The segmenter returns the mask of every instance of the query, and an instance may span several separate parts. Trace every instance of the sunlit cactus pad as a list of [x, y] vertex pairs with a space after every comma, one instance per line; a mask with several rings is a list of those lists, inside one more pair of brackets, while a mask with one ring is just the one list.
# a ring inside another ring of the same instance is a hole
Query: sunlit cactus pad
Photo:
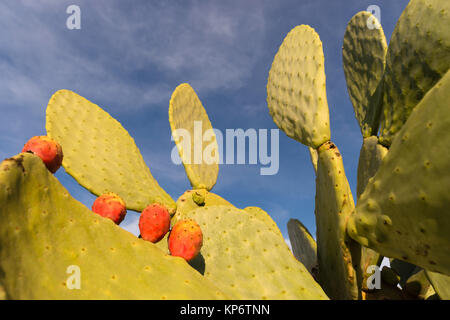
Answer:
[[296, 27], [289, 32], [280, 47], [273, 61], [269, 74], [267, 86], [267, 102], [271, 116], [276, 124], [281, 129], [290, 137], [308, 146], [316, 148], [330, 139], [329, 115], [326, 91], [324, 61], [322, 43], [317, 33], [310, 26], [302, 25]]
[[204, 241], [201, 253], [191, 264], [201, 273], [210, 280], [226, 294], [235, 299], [327, 299], [327, 297], [303, 265], [297, 261], [281, 236], [274, 232], [270, 232], [269, 227], [265, 222], [244, 211], [227, 206], [211, 206], [189, 211], [187, 217], [194, 219], [201, 226], [204, 236]]
[[[173, 93], [169, 105], [169, 120], [173, 137], [177, 147], [188, 177], [194, 189], [204, 189], [211, 190], [215, 184], [217, 179], [219, 167], [219, 153], [217, 141], [210, 121], [206, 112], [200, 100], [192, 87], [185, 83], [178, 86]], [[189, 135], [190, 143], [182, 140], [187, 138], [180, 134], [178, 130], [185, 130]], [[197, 121], [199, 130], [195, 131], [195, 123]]]
[[113, 192], [119, 195], [125, 201], [127, 208], [137, 211], [142, 211], [146, 206], [155, 202], [165, 205], [170, 211], [175, 212], [175, 203], [169, 195], [161, 188], [153, 177], [133, 139], [119, 122], [98, 106], [70, 90], [60, 90], [53, 95], [48, 104], [46, 116], [46, 127], [48, 135], [61, 144], [64, 152], [63, 165], [67, 173], [74, 177], [79, 183], [94, 194], [99, 195], [108, 192]]
[[349, 220], [348, 231], [351, 236], [363, 245], [373, 248], [386, 256], [396, 258], [410, 262], [431, 271], [440, 272], [450, 275], [450, 210], [450, 175], [450, 155], [448, 148], [450, 141], [450, 113], [447, 105], [450, 100], [450, 72], [448, 72], [435, 87], [431, 89], [415, 109], [402, 129], [395, 138], [378, 172], [369, 182], [356, 207], [356, 212]]
[[[166, 255], [152, 244], [140, 239], [116, 225], [110, 220], [97, 215], [72, 198], [55, 177], [50, 174], [38, 157], [30, 154], [21, 154], [3, 162], [0, 167], [0, 240], [2, 244], [0, 252], [0, 281], [4, 286], [8, 297], [12, 299], [222, 299], [227, 298], [214, 285], [194, 270], [182, 259]], [[67, 268], [72, 265], [80, 267], [80, 289], [68, 289], [66, 281], [70, 276], [66, 272]]]

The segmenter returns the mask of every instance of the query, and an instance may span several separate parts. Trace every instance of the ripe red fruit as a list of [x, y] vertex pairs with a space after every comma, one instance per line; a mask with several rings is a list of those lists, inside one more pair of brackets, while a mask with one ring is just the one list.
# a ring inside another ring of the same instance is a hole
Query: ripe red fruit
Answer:
[[30, 139], [23, 147], [22, 152], [31, 152], [36, 155], [40, 157], [48, 169], [51, 173], [55, 173], [60, 167], [62, 163], [63, 157], [63, 153], [60, 144], [51, 138], [47, 136], [35, 136]]
[[124, 201], [115, 193], [110, 192], [100, 195], [94, 202], [92, 207], [92, 211], [102, 216], [110, 219], [117, 224], [120, 224], [125, 217], [126, 213], [126, 206]]
[[166, 234], [169, 230], [170, 226], [170, 216], [168, 210], [163, 206], [159, 204], [155, 203], [148, 206], [142, 211], [139, 221], [139, 226], [140, 232], [142, 239], [155, 243], [163, 239]]
[[168, 242], [169, 244], [169, 250], [172, 256], [178, 256], [183, 258], [187, 261], [194, 259], [200, 251], [203, 244], [203, 235], [200, 227], [192, 218], [187, 220], [182, 220], [175, 224], [170, 233]]

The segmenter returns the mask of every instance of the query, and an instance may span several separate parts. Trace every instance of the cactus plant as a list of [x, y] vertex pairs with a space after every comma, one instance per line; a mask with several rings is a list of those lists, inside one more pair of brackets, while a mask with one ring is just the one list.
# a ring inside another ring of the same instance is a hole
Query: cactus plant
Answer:
[[[116, 225], [111, 220], [100, 217], [71, 197], [57, 179], [51, 175], [38, 157], [24, 152], [0, 164], [0, 240], [2, 247], [0, 254], [0, 264], [1, 268], [0, 281], [4, 287], [8, 297], [12, 299], [217, 299], [226, 299], [225, 295], [214, 285], [195, 271], [183, 259], [169, 256], [149, 242], [139, 239]], [[65, 270], [74, 265], [80, 268], [81, 290], [70, 289], [67, 285], [68, 275]]]
[[[185, 259], [169, 255], [168, 232], [157, 244], [137, 238], [110, 220], [96, 214], [74, 199], [48, 170], [37, 155], [22, 153], [4, 161], [0, 165], [0, 299], [336, 299], [450, 299], [450, 226], [448, 217], [450, 177], [449, 139], [450, 115], [448, 104], [450, 97], [450, 33], [435, 22], [445, 25], [450, 21], [450, 3], [444, 0], [411, 0], [399, 20], [388, 46], [382, 27], [367, 29], [366, 20], [376, 18], [367, 12], [358, 12], [348, 23], [343, 42], [343, 65], [348, 91], [363, 138], [357, 173], [356, 205], [344, 168], [344, 159], [331, 138], [329, 112], [326, 91], [324, 56], [320, 37], [311, 26], [300, 25], [292, 29], [281, 44], [269, 71], [267, 85], [267, 105], [274, 122], [285, 134], [308, 147], [316, 178], [315, 218], [317, 231], [315, 239], [300, 221], [293, 219], [287, 225], [294, 253], [289, 250], [280, 230], [269, 214], [260, 208], [251, 206], [241, 209], [211, 191], [218, 178], [219, 147], [207, 112], [190, 84], [184, 83], [175, 88], [169, 103], [169, 121], [173, 137], [192, 189], [184, 192], [175, 202], [153, 177], [133, 139], [121, 124], [97, 105], [69, 90], [58, 90], [49, 101], [46, 114], [47, 135], [61, 145], [64, 155], [62, 166], [81, 185], [94, 194], [115, 193], [123, 199], [127, 209], [141, 211], [150, 206], [156, 206], [165, 212], [166, 227], [156, 241], [166, 232], [169, 212], [172, 225], [185, 220], [197, 227], [196, 250]], [[382, 257], [390, 257], [391, 267], [381, 270], [381, 290], [368, 288], [367, 266], [380, 264]], [[69, 290], [67, 267], [80, 267], [83, 290]], [[184, 247], [185, 243], [172, 244], [171, 249]]]
[[[401, 16], [388, 47], [382, 28], [367, 28], [367, 19], [377, 19], [368, 12], [360, 12], [350, 20], [344, 37], [343, 62], [348, 90], [363, 137], [363, 141], [358, 167], [357, 204], [355, 210], [337, 147], [330, 140], [325, 128], [329, 126], [320, 38], [309, 26], [297, 26], [289, 32], [276, 55], [269, 74], [267, 88], [267, 103], [274, 122], [290, 137], [308, 146], [316, 176], [316, 205], [317, 251], [319, 266], [318, 281], [331, 298], [405, 298], [407, 293], [394, 288], [383, 290], [382, 295], [366, 290], [366, 266], [380, 264], [383, 255], [411, 262], [424, 268], [420, 273], [438, 272], [449, 274], [448, 264], [449, 230], [447, 215], [449, 202], [447, 193], [449, 161], [444, 144], [449, 139], [445, 127], [449, 127], [447, 104], [450, 90], [446, 74], [450, 59], [448, 32], [433, 23], [430, 17], [446, 22], [449, 18], [449, 5], [446, 1], [412, 0]], [[413, 26], [438, 46], [433, 47], [409, 31]], [[424, 299], [434, 292], [431, 287], [418, 295]], [[349, 237], [363, 245], [360, 251]], [[411, 274], [403, 281], [414, 281]], [[330, 270], [330, 263], [338, 270]], [[377, 136], [381, 122], [381, 135]]]

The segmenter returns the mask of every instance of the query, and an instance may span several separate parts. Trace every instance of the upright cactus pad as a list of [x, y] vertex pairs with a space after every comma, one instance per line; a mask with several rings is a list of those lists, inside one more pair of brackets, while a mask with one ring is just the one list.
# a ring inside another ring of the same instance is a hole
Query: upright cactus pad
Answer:
[[[225, 295], [210, 282], [189, 266], [183, 259], [168, 256], [152, 244], [137, 238], [116, 225], [110, 220], [97, 215], [72, 198], [54, 176], [50, 174], [38, 157], [24, 153], [4, 161], [0, 166], [0, 249], [0, 282], [4, 287], [8, 297], [12, 299], [226, 299]], [[80, 289], [72, 288], [69, 284], [73, 284], [71, 275], [78, 276]], [[77, 268], [79, 273], [73, 273]]]
[[297, 219], [290, 219], [287, 225], [289, 237], [291, 243], [292, 249], [294, 255], [307, 269], [311, 274], [317, 267], [317, 247], [316, 242], [305, 226]]
[[387, 146], [391, 144], [395, 135], [401, 128], [408, 118], [414, 108], [424, 96], [445, 74], [450, 67], [450, 34], [448, 26], [450, 25], [450, 1], [442, 0], [411, 0], [398, 21], [390, 41], [387, 56], [384, 80], [383, 108], [382, 115], [380, 142]]
[[263, 221], [242, 210], [227, 206], [210, 206], [189, 211], [187, 216], [195, 220], [201, 227], [203, 231], [203, 245], [200, 256], [190, 263], [208, 279], [221, 289], [227, 295], [234, 299], [327, 299], [327, 297], [302, 264], [295, 259], [286, 244], [282, 236], [270, 231], [268, 225]]
[[281, 45], [273, 61], [269, 74], [267, 86], [267, 102], [270, 113], [276, 125], [290, 137], [308, 146], [316, 148], [330, 139], [329, 115], [326, 91], [324, 61], [322, 43], [317, 33], [310, 26], [302, 25], [294, 28], [288, 34]]
[[395, 138], [379, 170], [370, 181], [358, 201], [355, 212], [348, 221], [348, 232], [352, 238], [386, 256], [400, 259], [420, 266], [425, 269], [450, 275], [450, 221], [449, 217], [450, 197], [450, 175], [450, 155], [448, 148], [450, 141], [450, 115], [448, 102], [450, 98], [450, 71], [435, 85], [414, 110], [402, 129]]
[[[192, 87], [185, 83], [178, 86], [173, 93], [170, 100], [169, 113], [169, 120], [173, 137], [184, 165], [186, 173], [191, 183], [193, 189], [204, 189], [211, 190], [215, 184], [218, 176], [219, 164], [219, 153], [217, 141], [211, 123], [205, 110], [200, 100]], [[188, 134], [188, 138], [182, 134]], [[187, 139], [191, 141], [183, 140]]]
[[341, 155], [334, 143], [328, 142], [318, 149], [319, 156], [316, 183], [316, 206], [315, 210], [317, 230], [317, 250], [319, 269], [319, 282], [329, 297], [333, 299], [359, 299], [359, 289], [358, 284], [361, 279], [361, 275], [359, 263], [360, 259], [360, 246], [349, 237], [346, 232], [346, 222], [354, 208], [353, 197], [345, 173]]
[[382, 28], [369, 28], [367, 22], [371, 19], [376, 19], [372, 14], [366, 11], [363, 11], [356, 14], [348, 23], [343, 43], [343, 61], [344, 71], [347, 83], [347, 88], [354, 108], [355, 114], [360, 126], [363, 137], [368, 137], [377, 134], [378, 129], [381, 103], [380, 98], [382, 91], [382, 84], [381, 80], [383, 76], [387, 49], [386, 39]]
[[114, 192], [124, 199], [128, 209], [141, 211], [148, 205], [155, 202], [165, 205], [171, 212], [175, 212], [175, 203], [169, 195], [161, 188], [153, 177], [133, 139], [117, 120], [113, 118], [98, 106], [69, 90], [60, 90], [53, 95], [48, 104], [46, 115], [46, 127], [48, 135], [61, 144], [64, 154], [63, 165], [67, 173], [74, 177], [80, 184], [94, 194], [98, 196], [107, 192]]
[[357, 199], [363, 193], [370, 178], [374, 176], [382, 162], [383, 158], [387, 155], [388, 149], [382, 145], [378, 144], [378, 138], [374, 136], [363, 139], [363, 144], [360, 153], [358, 165], [357, 184]]

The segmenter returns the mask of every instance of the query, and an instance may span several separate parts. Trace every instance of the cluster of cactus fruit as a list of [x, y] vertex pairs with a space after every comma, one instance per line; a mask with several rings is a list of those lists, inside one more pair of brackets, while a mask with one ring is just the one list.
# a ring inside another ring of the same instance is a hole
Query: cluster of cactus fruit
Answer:
[[[129, 134], [119, 123], [97, 105], [68, 90], [57, 91], [50, 99], [46, 113], [47, 136], [31, 138], [20, 154], [2, 162], [0, 172], [0, 296], [11, 299], [362, 299], [450, 299], [450, 194], [450, 155], [447, 151], [450, 123], [450, 33], [440, 25], [450, 25], [450, 2], [443, 0], [412, 0], [400, 17], [388, 46], [382, 28], [368, 28], [367, 21], [375, 18], [368, 12], [359, 12], [348, 23], [343, 45], [343, 61], [348, 90], [363, 137], [358, 169], [356, 206], [345, 173], [342, 157], [336, 145], [331, 141], [322, 43], [314, 29], [303, 24], [288, 32], [275, 57], [267, 80], [267, 103], [273, 120], [287, 135], [308, 147], [316, 175], [316, 241], [300, 221], [292, 219], [288, 224], [293, 255], [272, 217], [256, 206], [239, 209], [211, 191], [217, 181], [218, 163], [193, 164], [185, 160], [196, 151], [192, 142], [190, 151], [176, 131], [181, 128], [193, 133], [195, 121], [201, 121], [203, 133], [212, 128], [205, 109], [191, 86], [183, 83], [173, 91], [169, 106], [169, 120], [175, 142], [192, 187], [175, 202], [156, 182]], [[71, 197], [53, 174], [61, 164], [76, 181], [98, 197], [90, 210]], [[142, 212], [139, 221], [140, 239], [116, 225], [123, 220], [127, 209]], [[80, 266], [81, 290], [68, 290], [66, 269], [72, 265]], [[380, 287], [369, 287], [372, 266], [379, 266], [383, 258], [390, 258], [390, 266], [382, 269]], [[217, 157], [219, 147], [211, 135], [210, 151]]]

